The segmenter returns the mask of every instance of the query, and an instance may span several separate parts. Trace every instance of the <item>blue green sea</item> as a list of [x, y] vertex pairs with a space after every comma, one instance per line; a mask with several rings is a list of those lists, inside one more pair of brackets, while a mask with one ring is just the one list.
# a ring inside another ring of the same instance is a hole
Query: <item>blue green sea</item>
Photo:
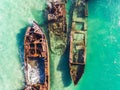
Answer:
[[[68, 60], [69, 51], [67, 48], [66, 51], [62, 56], [51, 53], [50, 52], [51, 85], [51, 90], [120, 90], [120, 35], [120, 0], [89, 0], [88, 5], [89, 15], [87, 25], [88, 23], [87, 44], [87, 58], [86, 62], [85, 71], [80, 81], [77, 86], [74, 86], [70, 77], [69, 71]], [[47, 37], [48, 35], [46, 25], [45, 26], [46, 21], [44, 11], [45, 13], [45, 1], [47, 0], [1, 0], [0, 3], [0, 90], [21, 90], [23, 89], [25, 80], [24, 79], [23, 54], [24, 56], [23, 49], [24, 51], [23, 44], [24, 36], [26, 29], [27, 26], [30, 25], [32, 20], [34, 20], [38, 22], [42, 27]], [[69, 19], [71, 6], [72, 0], [69, 0], [66, 6], [67, 12], [67, 16]]]

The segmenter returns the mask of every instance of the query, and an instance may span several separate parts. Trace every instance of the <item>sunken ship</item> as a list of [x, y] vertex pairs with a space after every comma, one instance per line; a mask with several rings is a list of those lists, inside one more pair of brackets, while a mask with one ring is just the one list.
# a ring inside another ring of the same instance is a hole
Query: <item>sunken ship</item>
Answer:
[[50, 74], [49, 61], [49, 57], [48, 44], [45, 36], [42, 30], [38, 25], [37, 23], [33, 21], [33, 25], [30, 27], [28, 27], [25, 35], [24, 42], [24, 60], [25, 70], [24, 68], [25, 73], [25, 77], [26, 85], [24, 90], [50, 90]]
[[87, 0], [75, 0], [73, 4], [73, 10], [72, 25], [72, 29], [70, 35], [70, 50], [69, 61], [70, 71], [71, 77], [74, 83], [74, 85], [77, 85], [80, 79], [84, 72], [86, 57], [86, 44], [87, 30], [86, 19], [88, 15], [88, 11], [87, 6], [88, 8], [87, 4]]
[[66, 17], [65, 2], [65, 0], [48, 0], [48, 6], [47, 10], [48, 16], [48, 27], [50, 42], [50, 48], [53, 53], [59, 54], [63, 54], [66, 48], [67, 40], [67, 32]]

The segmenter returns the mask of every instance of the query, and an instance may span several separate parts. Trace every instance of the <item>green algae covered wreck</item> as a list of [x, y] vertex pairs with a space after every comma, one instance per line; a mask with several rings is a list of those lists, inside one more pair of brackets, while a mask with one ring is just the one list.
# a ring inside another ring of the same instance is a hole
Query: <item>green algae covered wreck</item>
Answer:
[[69, 61], [70, 71], [71, 77], [75, 85], [77, 84], [82, 75], [84, 71], [85, 64], [86, 58], [86, 41], [87, 33], [86, 35], [87, 31], [86, 18], [88, 16], [87, 5], [87, 0], [75, 0], [73, 4], [74, 4], [73, 11], [72, 26], [71, 34], [70, 35], [70, 50]]
[[50, 48], [53, 53], [59, 54], [63, 54], [65, 50], [67, 42], [67, 32], [66, 17], [65, 2], [66, 1], [58, 0], [51, 0], [53, 1], [48, 1], [48, 9], [47, 7], [48, 15], [48, 28], [49, 32], [50, 44]]

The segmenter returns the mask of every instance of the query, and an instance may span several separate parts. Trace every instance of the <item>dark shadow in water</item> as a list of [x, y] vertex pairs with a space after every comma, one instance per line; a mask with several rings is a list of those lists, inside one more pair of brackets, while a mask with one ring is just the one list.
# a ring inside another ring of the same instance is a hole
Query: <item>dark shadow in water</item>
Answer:
[[75, 4], [75, 1], [73, 0], [68, 0], [67, 5], [66, 3], [66, 7], [67, 11], [66, 9], [67, 13], [67, 28], [68, 32], [67, 35], [68, 33], [67, 38], [67, 46], [69, 46], [70, 36], [72, 26], [72, 22], [73, 12]]
[[66, 50], [62, 56], [61, 56], [58, 67], [57, 66], [57, 70], [62, 72], [62, 79], [64, 86], [64, 87], [68, 87], [71, 83], [72, 82], [70, 74], [69, 63], [69, 50], [70, 52], [69, 45], [70, 47], [69, 43], [70, 39], [69, 41], [71, 29], [72, 27], [71, 28], [72, 24], [72, 14], [73, 16], [72, 12], [73, 14], [74, 1], [70, 0], [68, 0], [67, 5], [66, 3], [67, 13], [67, 31], [68, 29], [67, 35], [68, 33], [67, 41], [67, 45]]
[[69, 66], [69, 48], [68, 46], [64, 54], [61, 56], [58, 67], [57, 66], [57, 70], [62, 72], [62, 79], [64, 86], [65, 87], [69, 86], [71, 83], [70, 71]]
[[20, 61], [22, 67], [24, 67], [24, 37], [27, 27], [23, 27], [25, 28], [20, 29], [20, 31], [17, 35], [16, 37], [17, 41], [18, 48]]
[[42, 26], [46, 25], [48, 20], [47, 19], [47, 11], [45, 10], [41, 10], [31, 9], [31, 12], [35, 19], [35, 21], [37, 21], [40, 26]]
[[[20, 29], [20, 31], [17, 35], [16, 37], [18, 49], [19, 54], [18, 58], [19, 56], [19, 61], [21, 64], [22, 69], [23, 73], [24, 76], [24, 37], [27, 27], [23, 27], [25, 28]], [[24, 84], [25, 86], [25, 82], [23, 82]], [[24, 89], [19, 89], [22, 90]], [[24, 87], [23, 86], [23, 88], [24, 88]]]

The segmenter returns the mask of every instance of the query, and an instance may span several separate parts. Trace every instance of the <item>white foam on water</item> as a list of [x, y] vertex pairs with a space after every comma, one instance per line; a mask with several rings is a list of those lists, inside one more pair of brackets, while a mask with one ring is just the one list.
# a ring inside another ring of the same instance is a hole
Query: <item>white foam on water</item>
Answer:
[[28, 75], [28, 78], [29, 84], [35, 84], [40, 83], [39, 79], [40, 81], [39, 69], [36, 67], [32, 68], [28, 63], [28, 73], [27, 71]]

